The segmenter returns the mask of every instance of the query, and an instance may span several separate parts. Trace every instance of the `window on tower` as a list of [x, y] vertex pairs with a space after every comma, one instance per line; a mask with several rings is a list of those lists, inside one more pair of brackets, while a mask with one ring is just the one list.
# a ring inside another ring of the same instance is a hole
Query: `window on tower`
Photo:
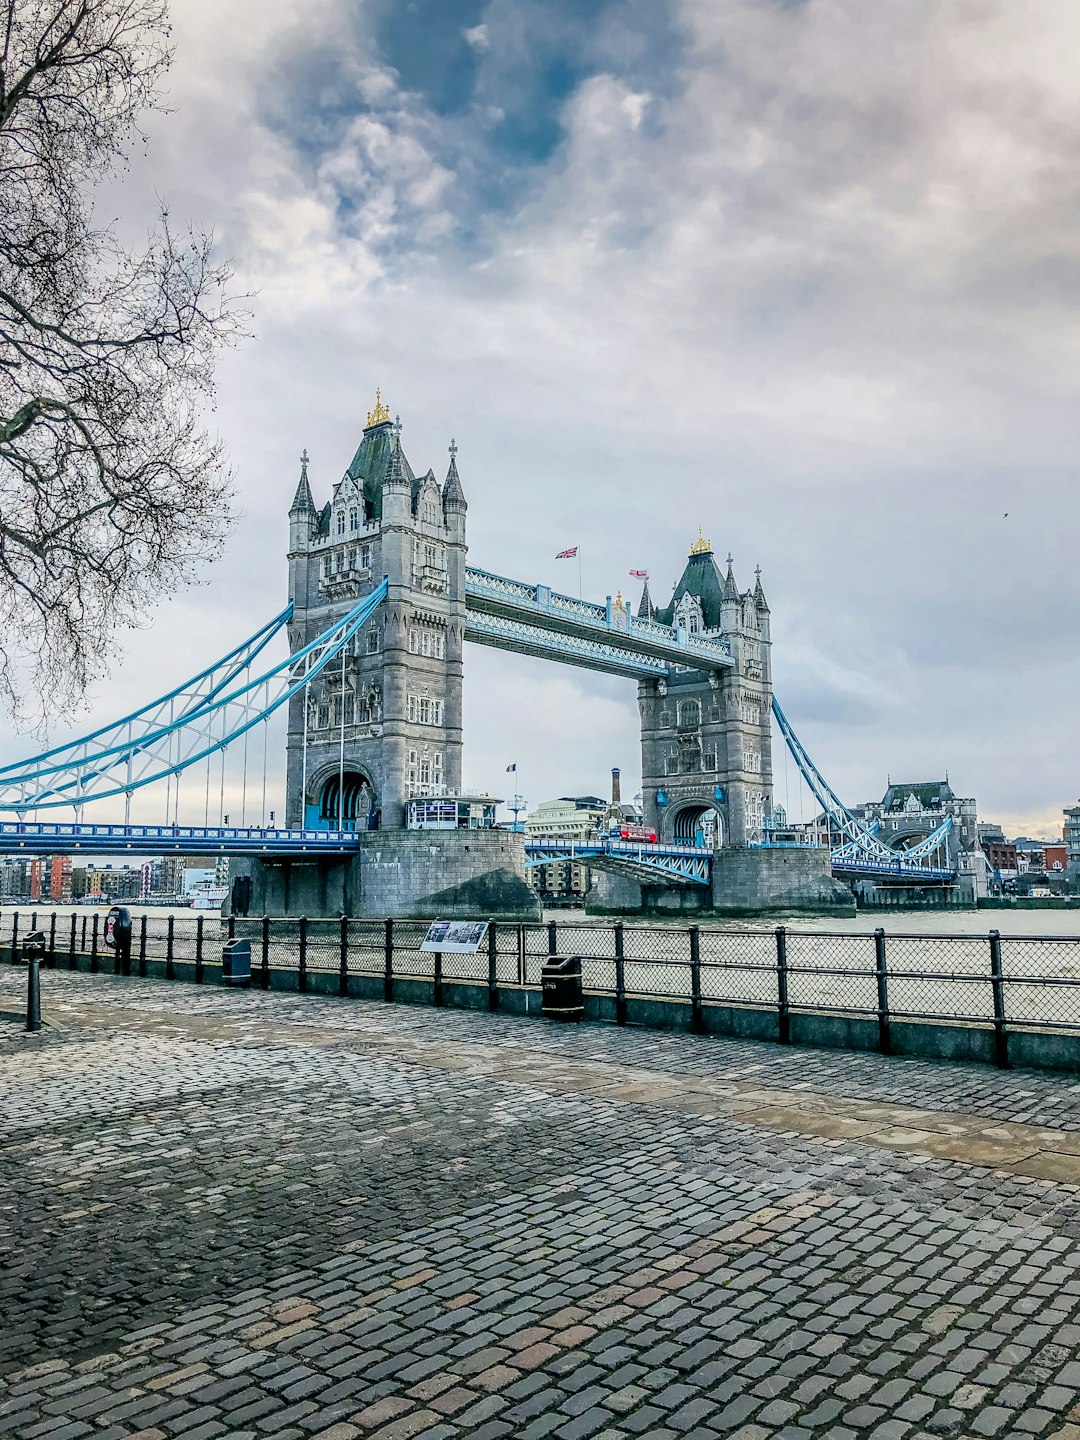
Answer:
[[337, 515], [337, 534], [340, 536], [345, 534], [345, 515], [344, 511], [339, 511]]

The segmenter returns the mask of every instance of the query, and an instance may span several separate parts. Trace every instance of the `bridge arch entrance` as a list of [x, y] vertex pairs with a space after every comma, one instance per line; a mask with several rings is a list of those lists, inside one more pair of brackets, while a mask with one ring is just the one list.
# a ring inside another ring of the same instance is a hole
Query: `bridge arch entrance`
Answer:
[[369, 777], [359, 770], [351, 769], [331, 774], [323, 784], [318, 799], [318, 828], [330, 829], [361, 830], [371, 828], [371, 815], [376, 806], [373, 786]]
[[707, 849], [720, 848], [724, 843], [724, 820], [719, 811], [712, 805], [691, 802], [676, 809], [671, 818], [671, 838], [675, 843], [696, 844], [703, 840]]

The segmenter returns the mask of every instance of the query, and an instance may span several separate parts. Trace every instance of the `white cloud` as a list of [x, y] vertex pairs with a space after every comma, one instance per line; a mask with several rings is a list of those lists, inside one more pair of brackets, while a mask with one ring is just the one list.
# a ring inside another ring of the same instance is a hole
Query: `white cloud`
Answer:
[[491, 43], [487, 24], [481, 23], [476, 26], [464, 29], [462, 33], [467, 44], [479, 53], [490, 49]]

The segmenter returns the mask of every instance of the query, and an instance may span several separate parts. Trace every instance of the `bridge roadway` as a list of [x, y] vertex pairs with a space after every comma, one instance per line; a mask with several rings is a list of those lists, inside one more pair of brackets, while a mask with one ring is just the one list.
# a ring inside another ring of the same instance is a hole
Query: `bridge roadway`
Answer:
[[[96, 824], [0, 821], [0, 854], [52, 855], [59, 854], [156, 856], [170, 854], [203, 855], [215, 854], [296, 856], [356, 853], [360, 842], [354, 831], [260, 827]], [[525, 842], [526, 866], [584, 860], [594, 868], [626, 874], [647, 882], [690, 886], [711, 884], [712, 852], [698, 847], [630, 841], [601, 840], [589, 843], [541, 838]], [[956, 878], [951, 869], [835, 858], [833, 872], [843, 876], [942, 884]]]
[[692, 635], [682, 627], [671, 627], [637, 616], [609, 600], [603, 606], [561, 594], [542, 584], [531, 585], [469, 566], [466, 570], [466, 640], [636, 679], [665, 677], [672, 665], [709, 671], [730, 668], [735, 664], [725, 640]]
[[247, 827], [159, 825], [83, 824], [0, 822], [0, 854], [82, 854], [159, 856], [169, 854], [206, 855], [213, 853], [247, 855], [273, 854], [279, 856], [350, 853], [360, 848], [356, 833], [348, 831]]
[[540, 838], [525, 842], [526, 866], [563, 862], [586, 862], [595, 869], [607, 869], [655, 884], [658, 880], [677, 885], [710, 885], [712, 852], [701, 847], [633, 841], [603, 839], [592, 842]]

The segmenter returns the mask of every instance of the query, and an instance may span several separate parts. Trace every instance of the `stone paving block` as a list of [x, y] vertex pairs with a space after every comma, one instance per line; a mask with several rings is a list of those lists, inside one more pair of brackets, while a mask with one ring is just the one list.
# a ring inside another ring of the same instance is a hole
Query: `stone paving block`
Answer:
[[[50, 975], [64, 1022], [31, 1051], [0, 1038], [0, 1083], [12, 1073], [11, 1104], [0, 1096], [0, 1159], [30, 1201], [0, 1245], [0, 1312], [20, 1303], [19, 1323], [0, 1338], [0, 1408], [27, 1419], [16, 1440], [155, 1430], [146, 1440], [213, 1440], [216, 1433], [339, 1440], [538, 1435], [581, 1424], [581, 1435], [811, 1440], [916, 1440], [921, 1435], [1026, 1435], [1041, 1440], [1080, 1424], [1068, 1411], [1080, 1400], [1080, 1190], [940, 1154], [903, 1153], [851, 1137], [799, 1131], [788, 1094], [827, 1107], [878, 1106], [877, 1127], [926, 1128], [935, 1111], [958, 1124], [1053, 1125], [1080, 1151], [1080, 1091], [1055, 1078], [585, 1026], [572, 1036], [513, 1018], [54, 973]], [[744, 1108], [723, 1121], [665, 1104], [685, 1087], [719, 1085]], [[216, 1194], [251, 1218], [241, 1233], [222, 1228]], [[65, 1284], [87, 1253], [100, 1263], [76, 1291]], [[754, 1122], [763, 1091], [786, 1130]], [[588, 1045], [590, 1085], [573, 1088], [581, 1046]], [[233, 1099], [228, 1110], [204, 1102], [224, 1085]]]

